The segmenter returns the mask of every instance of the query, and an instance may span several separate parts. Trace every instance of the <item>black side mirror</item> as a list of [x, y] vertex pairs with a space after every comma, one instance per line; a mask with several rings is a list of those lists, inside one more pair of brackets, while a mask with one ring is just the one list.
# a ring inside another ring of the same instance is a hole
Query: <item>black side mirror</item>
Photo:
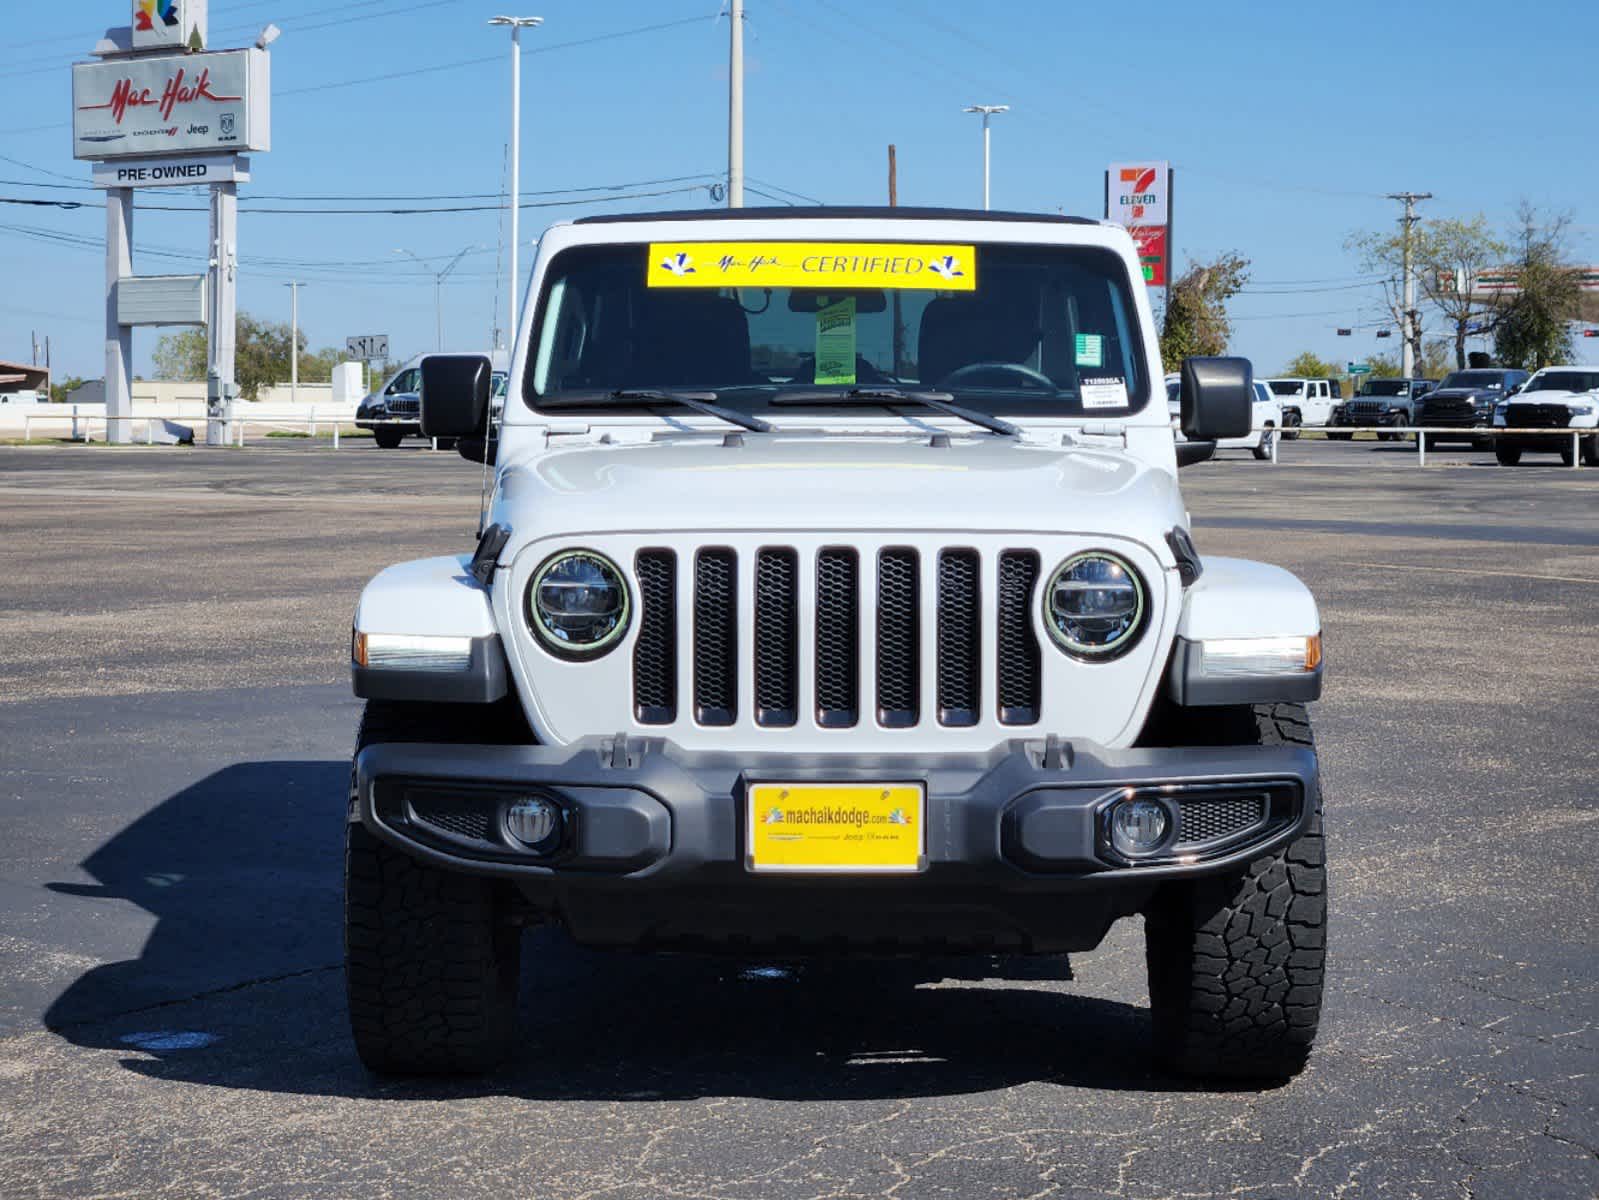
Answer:
[[1194, 442], [1246, 436], [1253, 426], [1253, 389], [1252, 366], [1249, 360], [1237, 357], [1195, 357], [1184, 360], [1181, 375], [1181, 427], [1184, 437]]
[[491, 364], [488, 357], [479, 355], [431, 355], [423, 358], [420, 413], [422, 433], [427, 437], [459, 438], [483, 436], [486, 431], [490, 406]]

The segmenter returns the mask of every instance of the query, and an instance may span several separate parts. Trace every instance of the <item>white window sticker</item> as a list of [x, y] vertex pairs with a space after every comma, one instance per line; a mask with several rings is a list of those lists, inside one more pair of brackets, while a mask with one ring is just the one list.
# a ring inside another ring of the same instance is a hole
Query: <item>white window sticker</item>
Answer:
[[1083, 407], [1087, 409], [1098, 409], [1127, 407], [1128, 397], [1125, 381], [1119, 377], [1109, 378], [1084, 378], [1081, 383], [1081, 395]]
[[1104, 366], [1103, 355], [1103, 336], [1095, 334], [1076, 334], [1074, 339], [1075, 345], [1075, 365], [1082, 367], [1100, 367]]

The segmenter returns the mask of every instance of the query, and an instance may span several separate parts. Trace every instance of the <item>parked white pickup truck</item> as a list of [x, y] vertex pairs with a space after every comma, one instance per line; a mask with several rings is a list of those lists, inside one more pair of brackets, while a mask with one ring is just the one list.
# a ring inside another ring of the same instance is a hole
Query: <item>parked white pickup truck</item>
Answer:
[[1170, 429], [1155, 331], [1133, 243], [1122, 228], [1074, 218], [944, 210], [787, 208], [610, 216], [554, 226], [540, 240], [501, 421], [490, 424], [492, 365], [485, 356], [431, 356], [423, 361], [421, 429], [494, 466], [477, 550], [390, 566], [361, 593], [352, 630], [353, 687], [366, 701], [350, 791], [346, 888], [348, 993], [356, 1049], [373, 1070], [406, 1072], [482, 1070], [514, 1050], [523, 929], [550, 922], [584, 945], [792, 956], [1090, 952], [1119, 918], [1143, 917], [1154, 1041], [1164, 1063], [1206, 1075], [1282, 1078], [1305, 1064], [1322, 1000], [1326, 880], [1317, 759], [1305, 706], [1321, 692], [1321, 628], [1316, 603], [1300, 580], [1278, 567], [1197, 552], [1177, 472], [1251, 430], [1254, 388], [1246, 359], [1189, 359], [1180, 376], [1180, 445]]
[[[1257, 460], [1268, 461], [1273, 460], [1273, 447], [1283, 423], [1283, 411], [1276, 398], [1262, 381], [1256, 379], [1253, 383], [1252, 427], [1250, 433], [1242, 437], [1217, 439], [1215, 449], [1250, 449]], [[1170, 415], [1175, 438], [1179, 444], [1186, 440], [1181, 432], [1181, 374], [1168, 374], [1165, 381]]]

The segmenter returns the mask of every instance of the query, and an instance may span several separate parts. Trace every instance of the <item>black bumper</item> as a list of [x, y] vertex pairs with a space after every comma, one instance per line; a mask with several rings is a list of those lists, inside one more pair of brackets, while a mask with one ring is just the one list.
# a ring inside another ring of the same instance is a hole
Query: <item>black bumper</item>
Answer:
[[1331, 427], [1370, 427], [1374, 426], [1393, 427], [1401, 427], [1408, 426], [1409, 422], [1407, 414], [1401, 410], [1368, 415], [1350, 414], [1336, 409], [1328, 422]]
[[365, 417], [358, 415], [354, 422], [357, 428], [365, 430], [390, 429], [407, 436], [418, 436], [421, 432], [419, 417], [414, 421], [407, 417]]
[[[1305, 828], [1318, 777], [1314, 752], [1291, 746], [1112, 751], [1042, 742], [1012, 742], [984, 755], [867, 758], [687, 753], [664, 741], [590, 740], [564, 748], [442, 745], [371, 746], [358, 755], [356, 817], [378, 837], [441, 868], [509, 879], [537, 911], [559, 917], [579, 940], [595, 944], [765, 946], [852, 948], [927, 946], [1043, 951], [1092, 948], [1116, 918], [1140, 910], [1161, 882], [1230, 869], [1295, 838]], [[746, 788], [757, 782], [920, 782], [925, 790], [925, 857], [916, 873], [882, 876], [753, 873], [746, 865]], [[1154, 861], [1134, 865], [1114, 854], [1106, 838], [1106, 810], [1130, 789], [1163, 797], [1176, 817], [1173, 844]], [[531, 790], [555, 797], [567, 815], [561, 848], [544, 858], [518, 848], [502, 829], [503, 804]]]

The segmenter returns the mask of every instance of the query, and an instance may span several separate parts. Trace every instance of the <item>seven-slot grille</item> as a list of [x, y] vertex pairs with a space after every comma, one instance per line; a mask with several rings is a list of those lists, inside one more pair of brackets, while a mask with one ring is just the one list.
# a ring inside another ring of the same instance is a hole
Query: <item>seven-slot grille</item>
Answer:
[[[643, 549], [634, 560], [640, 611], [633, 657], [633, 709], [640, 724], [671, 725], [679, 719], [676, 691], [678, 629], [689, 631], [693, 720], [702, 725], [733, 725], [743, 703], [752, 704], [753, 722], [767, 728], [794, 727], [806, 710], [820, 728], [850, 728], [866, 714], [884, 728], [910, 728], [932, 721], [947, 727], [976, 726], [989, 708], [1003, 725], [1032, 725], [1041, 719], [1042, 662], [1032, 614], [1040, 583], [1040, 556], [1031, 550], [1003, 550], [987, 564], [975, 548], [951, 547], [929, 552], [893, 546], [863, 552], [850, 547], [825, 546], [803, 553], [791, 547], [761, 547], [744, 566], [733, 548], [708, 546], [695, 552], [679, 596], [676, 555], [665, 549]], [[937, 712], [923, 712], [922, 681], [932, 680]], [[740, 697], [741, 666], [748, 664], [754, 695]], [[924, 663], [926, 622], [932, 622], [933, 661]], [[870, 681], [863, 685], [862, 653], [872, 653]], [[984, 588], [996, 593], [985, 607]]]

